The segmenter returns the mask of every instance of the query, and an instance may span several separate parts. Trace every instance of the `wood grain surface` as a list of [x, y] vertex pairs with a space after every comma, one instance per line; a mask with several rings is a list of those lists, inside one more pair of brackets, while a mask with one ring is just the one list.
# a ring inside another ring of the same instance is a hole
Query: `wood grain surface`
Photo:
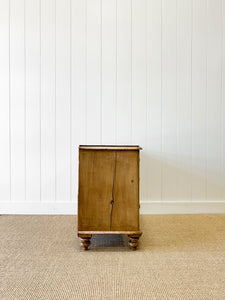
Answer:
[[114, 231], [122, 232], [139, 230], [139, 150], [126, 151], [86, 149], [79, 149], [79, 182], [78, 205], [78, 231], [99, 231], [104, 232]]

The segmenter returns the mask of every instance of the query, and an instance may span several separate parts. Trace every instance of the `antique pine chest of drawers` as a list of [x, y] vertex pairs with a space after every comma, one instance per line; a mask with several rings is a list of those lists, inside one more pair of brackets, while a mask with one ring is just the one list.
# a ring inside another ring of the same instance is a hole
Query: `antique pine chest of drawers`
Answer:
[[139, 227], [139, 152], [142, 149], [138, 146], [86, 146], [79, 146], [79, 178], [78, 201], [78, 235], [81, 239], [81, 245], [86, 251], [90, 244], [92, 234], [127, 234], [129, 238], [129, 245], [134, 251], [138, 245], [138, 239], [142, 234]]

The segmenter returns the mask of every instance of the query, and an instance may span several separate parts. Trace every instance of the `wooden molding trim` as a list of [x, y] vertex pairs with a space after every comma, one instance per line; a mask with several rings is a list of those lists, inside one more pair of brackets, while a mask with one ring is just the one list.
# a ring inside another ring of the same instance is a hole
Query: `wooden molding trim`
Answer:
[[117, 146], [111, 145], [80, 145], [79, 148], [81, 150], [112, 150], [116, 151], [133, 150], [142, 150], [142, 148], [141, 147], [136, 145], [132, 146], [132, 145], [127, 146], [120, 145], [122, 146], [116, 145]]
[[78, 231], [78, 235], [79, 237], [84, 236], [86, 236], [94, 234], [122, 234], [136, 236], [136, 235], [141, 237], [142, 233], [141, 231]]

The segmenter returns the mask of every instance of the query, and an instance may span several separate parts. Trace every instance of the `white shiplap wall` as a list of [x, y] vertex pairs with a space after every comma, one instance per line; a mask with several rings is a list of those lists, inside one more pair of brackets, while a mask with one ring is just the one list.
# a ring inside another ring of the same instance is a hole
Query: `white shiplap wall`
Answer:
[[75, 213], [77, 197], [77, 170], [78, 156], [77, 149], [79, 144], [140, 144], [144, 149], [141, 154], [141, 213], [181, 213], [212, 212], [225, 213], [225, 0], [219, 0], [65, 0], [0, 0], [0, 193], [0, 213]]

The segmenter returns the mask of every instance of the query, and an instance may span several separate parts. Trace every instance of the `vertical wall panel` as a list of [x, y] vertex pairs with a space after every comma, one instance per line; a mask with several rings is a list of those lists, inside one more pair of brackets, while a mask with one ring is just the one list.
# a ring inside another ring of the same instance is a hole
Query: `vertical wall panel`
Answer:
[[1, 43], [0, 52], [0, 133], [0, 172], [0, 189], [1, 193], [0, 197], [0, 201], [9, 202], [10, 200], [10, 142], [10, 92], [9, 69], [9, 20], [10, 22], [9, 15], [9, 2], [6, 0], [0, 0], [0, 45]]
[[178, 129], [177, 152], [177, 196], [178, 200], [188, 201], [191, 200], [191, 182], [192, 178], [191, 171], [191, 136], [192, 90], [191, 76], [192, 74], [192, 7], [192, 1], [188, 0], [177, 1], [177, 123]]
[[206, 17], [206, 0], [200, 0], [198, 1], [193, 1], [193, 15], [192, 60], [192, 197], [193, 201], [204, 201], [206, 197], [206, 181], [205, 177], [206, 167], [206, 90], [207, 86], [206, 75], [206, 60], [207, 56], [206, 39], [207, 26]]
[[177, 200], [177, 171], [176, 167], [177, 153], [177, 60], [176, 56], [177, 40], [177, 12], [176, 1], [167, 1], [163, 0], [162, 3], [162, 76], [162, 106], [163, 104], [162, 113], [162, 165], [162, 196], [163, 200]]
[[55, 146], [55, 116], [56, 108], [55, 103], [56, 97], [55, 92], [56, 88], [55, 83], [55, 43], [56, 39], [55, 16], [55, 0], [41, 0], [41, 37], [41, 48], [40, 50], [41, 58], [41, 110], [40, 114], [41, 120], [41, 202], [54, 202], [55, 198], [55, 163], [56, 159]]
[[222, 31], [221, 22], [221, 0], [207, 0], [207, 116], [207, 158], [207, 200], [221, 200], [221, 186], [222, 182], [220, 182], [221, 174], [221, 110], [222, 106], [221, 89], [221, 69], [222, 63], [221, 59], [222, 57], [221, 48], [222, 43], [221, 36]]
[[26, 179], [25, 172], [25, 107], [25, 58], [24, 25], [24, 0], [11, 0], [10, 3], [10, 83], [10, 89], [11, 99], [10, 103], [11, 115], [11, 193], [12, 201], [21, 202], [25, 200]]
[[153, 201], [161, 201], [162, 161], [161, 155], [162, 145], [162, 72], [162, 60], [161, 62], [162, 50], [162, 2], [160, 1], [150, 0], [152, 1], [147, 1], [147, 72], [147, 143], [147, 166], [148, 170], [152, 170], [147, 174], [149, 188], [147, 190], [148, 196], [148, 200]]
[[132, 107], [131, 84], [131, 0], [125, 0], [123, 1], [117, 1], [117, 126], [116, 124], [117, 132], [117, 144], [130, 144], [132, 141], [131, 134], [132, 136]]
[[142, 144], [145, 148], [146, 138], [146, 5], [145, 7], [146, 1], [144, 0], [133, 0], [132, 3], [132, 144]]
[[222, 190], [222, 200], [225, 199], [225, 3], [223, 0], [222, 3], [221, 13], [222, 23], [221, 21], [222, 29], [222, 56], [221, 75], [221, 90], [222, 88], [221, 95], [222, 102], [221, 117], [221, 127], [222, 125], [221, 132], [221, 136], [222, 144], [221, 151], [222, 165], [221, 170]]
[[25, 97], [26, 139], [26, 199], [30, 202], [40, 202], [40, 168], [41, 164], [40, 157], [40, 84], [40, 13], [40, 0], [25, 1], [25, 54], [26, 52], [25, 61], [25, 88]]
[[57, 33], [56, 38], [56, 201], [62, 202], [66, 201], [70, 201], [71, 197], [70, 183], [71, 179], [70, 166], [70, 149], [71, 145], [70, 140], [71, 135], [70, 130], [71, 130], [70, 123], [70, 73], [70, 4], [69, 0], [64, 1], [58, 0], [56, 2], [56, 29]]
[[[146, 133], [147, 122], [146, 89], [147, 91], [146, 83], [147, 85], [146, 76], [146, 48], [146, 16], [147, 18], [146, 9], [146, 0], [133, 0], [132, 3], [132, 144], [141, 145], [146, 152]], [[140, 169], [140, 196], [142, 200], [147, 200], [147, 195], [145, 187], [147, 184], [147, 162], [148, 158], [141, 152]]]
[[117, 18], [117, 0], [103, 0], [102, 3], [102, 23], [101, 21], [102, 28], [101, 59], [102, 57], [101, 68], [101, 86], [102, 108], [102, 144], [116, 144], [116, 59], [117, 51], [116, 47], [117, 31], [117, 26], [116, 22]]
[[86, 45], [87, 57], [86, 55], [87, 63], [87, 127], [87, 144], [97, 144], [101, 143], [102, 137], [102, 131], [101, 127], [102, 123], [101, 86], [101, 0], [87, 0], [87, 40]]
[[71, 88], [72, 94], [72, 118], [71, 122], [72, 130], [72, 194], [72, 200], [75, 201], [77, 200], [78, 165], [78, 146], [86, 143], [87, 139], [86, 116], [86, 95], [87, 97], [86, 88], [86, 70], [87, 72], [86, 63], [86, 30], [87, 20], [86, 1], [75, 0], [77, 1], [72, 1], [72, 33], [71, 31], [72, 54], [71, 52], [72, 58]]

